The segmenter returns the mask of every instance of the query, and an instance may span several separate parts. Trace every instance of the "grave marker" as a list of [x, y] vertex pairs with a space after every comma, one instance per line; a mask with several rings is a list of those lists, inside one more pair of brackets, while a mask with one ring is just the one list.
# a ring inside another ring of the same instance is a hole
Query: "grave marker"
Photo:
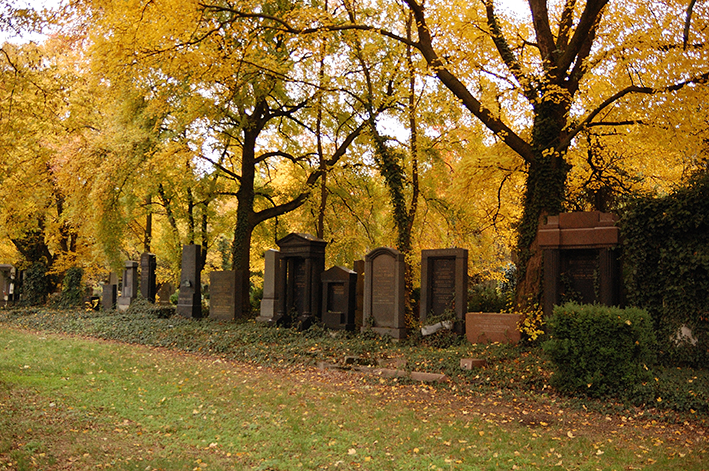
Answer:
[[240, 287], [240, 272], [234, 271], [214, 271], [210, 273], [210, 286], [209, 290], [210, 296], [210, 302], [209, 317], [213, 319], [235, 321], [241, 304]]
[[386, 334], [398, 339], [404, 337], [406, 333], [404, 316], [405, 310], [404, 272], [405, 268], [404, 254], [394, 249], [386, 247], [381, 247], [367, 254], [365, 258], [365, 273], [364, 308], [363, 317], [364, 329], [371, 325], [372, 330], [381, 334]]
[[123, 276], [121, 294], [117, 299], [117, 303], [116, 304], [119, 311], [126, 311], [132, 302], [137, 298], [138, 288], [138, 262], [134, 261], [126, 261]]
[[152, 303], [154, 303], [156, 298], [156, 258], [155, 254], [145, 252], [141, 256], [141, 263], [140, 261], [141, 268], [140, 283], [141, 295], [146, 299]]
[[202, 316], [201, 307], [201, 268], [200, 264], [201, 256], [201, 246], [197, 245], [183, 245], [182, 264], [178, 302], [176, 310], [177, 314], [186, 317], [199, 318]]
[[260, 315], [255, 319], [259, 322], [274, 322], [277, 317], [277, 308], [279, 301], [277, 287], [280, 277], [279, 269], [280, 265], [279, 254], [278, 250], [268, 249], [264, 254], [265, 263], [264, 270], [264, 274], [263, 295], [260, 306]]
[[420, 319], [423, 324], [429, 315], [439, 316], [448, 311], [453, 312], [458, 320], [456, 324], [456, 330], [462, 334], [462, 322], [465, 318], [467, 307], [468, 275], [468, 251], [464, 249], [438, 249], [436, 250], [422, 250], [421, 275]]
[[356, 292], [357, 276], [356, 272], [343, 267], [335, 266], [322, 273], [321, 277], [322, 281], [322, 292], [323, 296], [322, 305], [323, 312], [322, 316], [322, 320], [325, 326], [334, 330], [354, 330], [355, 326]]

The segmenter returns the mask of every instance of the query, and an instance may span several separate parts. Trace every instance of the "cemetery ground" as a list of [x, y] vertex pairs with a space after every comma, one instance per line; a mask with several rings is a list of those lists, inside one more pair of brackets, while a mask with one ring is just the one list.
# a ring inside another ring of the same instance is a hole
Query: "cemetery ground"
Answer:
[[[0, 469], [135, 469], [139, 470], [228, 469], [290, 470], [295, 469], [481, 469], [655, 469], [708, 470], [709, 376], [706, 370], [655, 368], [656, 381], [643, 389], [653, 407], [559, 396], [548, 385], [551, 370], [539, 348], [471, 344], [442, 336], [435, 339], [397, 342], [371, 335], [333, 333], [317, 328], [301, 333], [289, 329], [168, 317], [138, 310], [105, 313], [27, 308], [0, 311]], [[423, 384], [406, 378], [385, 378], [369, 373], [316, 368], [319, 361], [343, 366], [346, 355], [372, 365], [383, 360], [403, 369], [447, 374], [448, 382]], [[488, 366], [470, 372], [459, 369], [460, 357], [487, 358]]]

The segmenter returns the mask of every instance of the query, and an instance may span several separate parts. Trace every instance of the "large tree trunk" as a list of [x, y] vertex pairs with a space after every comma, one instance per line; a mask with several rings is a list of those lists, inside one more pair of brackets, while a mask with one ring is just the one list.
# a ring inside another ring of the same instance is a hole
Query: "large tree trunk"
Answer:
[[261, 128], [253, 125], [248, 125], [244, 131], [244, 140], [242, 149], [241, 178], [237, 195], [237, 218], [232, 246], [232, 269], [240, 273], [241, 307], [237, 312], [238, 317], [246, 317], [251, 313], [250, 294], [250, 253], [251, 239], [254, 226], [254, 191], [255, 169], [255, 152], [256, 140]]

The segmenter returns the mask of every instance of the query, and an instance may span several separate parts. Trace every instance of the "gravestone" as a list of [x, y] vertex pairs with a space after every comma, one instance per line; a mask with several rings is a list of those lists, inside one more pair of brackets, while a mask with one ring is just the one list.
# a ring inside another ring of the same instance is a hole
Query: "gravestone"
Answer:
[[102, 292], [101, 305], [103, 310], [112, 310], [116, 308], [118, 288], [117, 284], [103, 284], [102, 288]]
[[323, 324], [328, 328], [335, 330], [345, 330], [352, 331], [355, 327], [355, 316], [356, 302], [357, 274], [355, 271], [339, 266], [335, 266], [322, 273], [321, 277], [322, 283], [322, 295], [323, 293], [322, 306], [323, 311], [322, 316]]
[[294, 323], [300, 328], [306, 329], [315, 320], [321, 319], [321, 286], [320, 275], [324, 270], [326, 241], [317, 238], [309, 234], [297, 233], [292, 233], [277, 242], [280, 249], [280, 266], [277, 290], [278, 303], [277, 316], [278, 321], [288, 324]]
[[386, 247], [381, 247], [367, 254], [365, 258], [365, 282], [363, 320], [365, 330], [369, 326], [377, 333], [389, 335], [397, 339], [405, 337], [405, 283], [404, 279], [405, 267], [404, 254], [394, 249]]
[[140, 266], [141, 264], [140, 287], [142, 297], [154, 304], [156, 297], [156, 258], [155, 254], [145, 252], [141, 255], [141, 259]]
[[2, 297], [0, 299], [5, 306], [13, 303], [15, 299], [15, 284], [14, 286], [16, 270], [13, 265], [7, 264], [0, 264], [0, 294]]
[[265, 261], [264, 272], [263, 295], [260, 306], [260, 315], [255, 319], [259, 322], [274, 322], [277, 317], [277, 308], [279, 299], [278, 297], [277, 288], [279, 277], [279, 265], [280, 267], [279, 253], [277, 250], [269, 249], [264, 254]]
[[126, 311], [132, 302], [137, 298], [138, 288], [138, 262], [134, 261], [126, 261], [123, 276], [121, 294], [117, 299], [117, 308], [122, 311]]
[[157, 292], [157, 300], [159, 305], [171, 305], [170, 297], [175, 293], [175, 289], [171, 282], [163, 282], [160, 286]]
[[182, 265], [178, 301], [176, 313], [184, 317], [201, 318], [202, 314], [201, 307], [201, 268], [200, 264], [201, 256], [201, 246], [197, 245], [183, 245]]
[[456, 330], [462, 334], [462, 325], [467, 311], [468, 271], [468, 251], [464, 249], [455, 249], [422, 250], [421, 269], [421, 284], [420, 317], [421, 322], [425, 324], [428, 315], [439, 316], [448, 311], [453, 312], [458, 320], [456, 324]]
[[241, 305], [241, 299], [240, 272], [234, 271], [214, 271], [210, 273], [209, 297], [210, 301], [209, 317], [213, 319], [233, 321], [237, 319], [238, 312]]
[[503, 313], [466, 313], [466, 338], [472, 343], [488, 343], [492, 342], [503, 343], [510, 343], [515, 344], [520, 341], [521, 336], [518, 326], [521, 317], [519, 314]]
[[360, 329], [363, 325], [364, 292], [365, 272], [365, 260], [355, 260], [353, 266], [354, 270], [357, 274], [356, 298], [355, 321], [355, 325]]
[[538, 237], [539, 245], [543, 252], [544, 276], [544, 303], [543, 308], [545, 315], [550, 315], [553, 310], [553, 306], [568, 301], [576, 301], [580, 303], [597, 303], [610, 306], [621, 304], [622, 280], [619, 260], [620, 250], [620, 229], [616, 226], [617, 216], [611, 214], [594, 211], [590, 212], [563, 213], [556, 216], [549, 216], [546, 224], [539, 228]]

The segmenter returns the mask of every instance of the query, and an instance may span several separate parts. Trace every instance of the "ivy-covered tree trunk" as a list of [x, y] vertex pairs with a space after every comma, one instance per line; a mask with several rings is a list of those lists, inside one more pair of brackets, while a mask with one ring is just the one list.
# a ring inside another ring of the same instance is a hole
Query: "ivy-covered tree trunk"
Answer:
[[265, 111], [265, 102], [257, 108], [249, 119], [243, 133], [244, 140], [242, 150], [241, 174], [239, 188], [237, 192], [237, 217], [232, 245], [232, 269], [240, 273], [241, 307], [240, 311], [242, 317], [249, 314], [251, 309], [250, 302], [250, 251], [251, 239], [254, 226], [254, 209], [255, 155], [256, 142], [258, 135], [263, 127], [263, 120], [262, 116]]
[[556, 98], [544, 101], [535, 107], [535, 115], [532, 142], [534, 157], [529, 163], [527, 170], [526, 189], [523, 202], [523, 214], [518, 230], [517, 254], [518, 282], [516, 296], [516, 304], [523, 307], [530, 303], [541, 302], [543, 273], [542, 254], [537, 241], [537, 235], [540, 224], [544, 224], [547, 215], [555, 215], [563, 211], [566, 195], [566, 181], [570, 166], [565, 160], [566, 148], [558, 148], [560, 136], [564, 137], [565, 118], [570, 102]]

